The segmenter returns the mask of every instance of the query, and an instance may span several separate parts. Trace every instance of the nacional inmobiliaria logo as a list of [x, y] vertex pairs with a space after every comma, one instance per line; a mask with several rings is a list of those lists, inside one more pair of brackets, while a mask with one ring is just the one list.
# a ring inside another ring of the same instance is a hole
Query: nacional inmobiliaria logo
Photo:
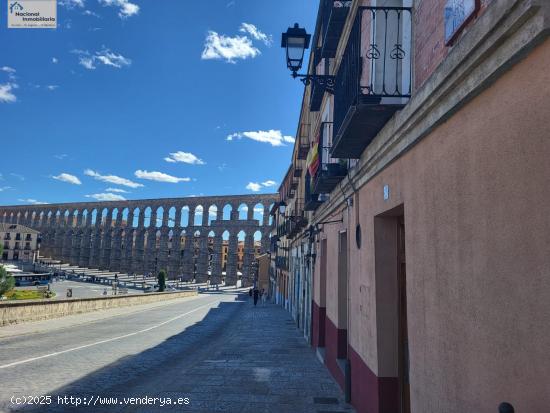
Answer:
[[8, 0], [8, 28], [57, 28], [57, 4], [56, 0]]

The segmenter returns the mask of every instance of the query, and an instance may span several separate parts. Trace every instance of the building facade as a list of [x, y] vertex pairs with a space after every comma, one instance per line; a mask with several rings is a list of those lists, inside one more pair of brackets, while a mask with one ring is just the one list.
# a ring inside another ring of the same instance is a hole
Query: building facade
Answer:
[[547, 385], [550, 362], [546, 349], [550, 347], [550, 254], [550, 222], [544, 212], [550, 201], [550, 142], [547, 116], [550, 106], [550, 2], [534, 0], [386, 0], [341, 1], [321, 0], [307, 69], [310, 74], [333, 76], [333, 87], [313, 81], [305, 87], [291, 166], [279, 191], [278, 210], [272, 212], [278, 231], [273, 249], [274, 261], [273, 287], [294, 317], [306, 330], [310, 313], [310, 333], [304, 333], [359, 412], [497, 412], [500, 402], [510, 402], [517, 411], [547, 412], [550, 401]]
[[4, 261], [24, 261], [33, 263], [38, 258], [40, 242], [40, 233], [33, 229], [22, 225], [12, 224], [0, 223], [0, 239], [3, 246], [3, 250], [1, 259]]

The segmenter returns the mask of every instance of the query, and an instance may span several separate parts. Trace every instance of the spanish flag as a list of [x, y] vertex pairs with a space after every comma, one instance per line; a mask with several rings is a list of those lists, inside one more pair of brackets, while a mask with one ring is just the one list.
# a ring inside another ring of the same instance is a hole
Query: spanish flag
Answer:
[[319, 156], [318, 147], [319, 145], [317, 141], [310, 149], [307, 156], [306, 162], [306, 166], [308, 170], [311, 177], [315, 176], [316, 173], [319, 167]]

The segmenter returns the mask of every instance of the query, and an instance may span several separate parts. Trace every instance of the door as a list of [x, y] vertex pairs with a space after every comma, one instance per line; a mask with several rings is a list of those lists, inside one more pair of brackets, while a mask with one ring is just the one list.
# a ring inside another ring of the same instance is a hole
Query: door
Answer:
[[410, 396], [409, 373], [408, 329], [407, 322], [407, 305], [406, 282], [405, 236], [405, 227], [403, 217], [398, 218], [398, 234], [397, 238], [398, 244], [398, 324], [399, 331], [398, 336], [399, 345], [398, 358], [398, 372], [400, 400], [400, 413], [410, 413]]

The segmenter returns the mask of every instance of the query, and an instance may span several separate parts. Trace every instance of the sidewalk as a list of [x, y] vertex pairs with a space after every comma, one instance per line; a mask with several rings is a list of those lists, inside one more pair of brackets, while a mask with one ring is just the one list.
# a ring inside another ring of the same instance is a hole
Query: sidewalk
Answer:
[[[178, 377], [172, 377], [189, 398], [191, 403], [181, 410], [207, 412], [217, 411], [228, 412], [326, 413], [339, 412], [353, 412], [353, 408], [345, 403], [343, 393], [326, 368], [319, 361], [296, 327], [294, 322], [288, 313], [280, 307], [270, 304], [254, 307], [248, 301], [236, 315], [239, 319], [231, 325], [232, 330], [229, 337], [223, 337], [224, 343], [223, 348], [214, 350], [210, 356], [191, 366]], [[159, 396], [171, 397], [175, 395], [166, 393]]]

